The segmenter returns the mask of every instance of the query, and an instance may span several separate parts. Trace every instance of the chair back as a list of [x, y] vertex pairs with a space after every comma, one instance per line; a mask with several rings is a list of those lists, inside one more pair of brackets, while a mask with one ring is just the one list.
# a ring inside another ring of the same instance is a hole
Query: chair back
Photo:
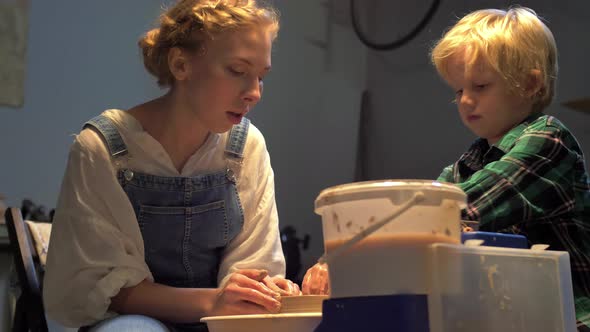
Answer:
[[5, 220], [10, 241], [10, 247], [13, 254], [15, 267], [20, 285], [21, 293], [16, 304], [14, 321], [12, 330], [15, 332], [23, 332], [27, 331], [36, 332], [47, 332], [48, 328], [43, 305], [40, 278], [36, 265], [33, 258], [34, 248], [29, 230], [22, 217], [20, 209], [12, 207], [5, 211]]

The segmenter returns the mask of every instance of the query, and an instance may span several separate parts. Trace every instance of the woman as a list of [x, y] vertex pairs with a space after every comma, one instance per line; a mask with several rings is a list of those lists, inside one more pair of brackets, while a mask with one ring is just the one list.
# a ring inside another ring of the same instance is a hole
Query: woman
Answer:
[[278, 30], [278, 15], [270, 8], [259, 6], [255, 0], [182, 0], [161, 15], [159, 28], [149, 31], [139, 42], [147, 69], [168, 92], [162, 96], [127, 110], [108, 110], [88, 122], [75, 140], [71, 150], [52, 231], [44, 289], [45, 307], [50, 317], [68, 326], [89, 326], [94, 332], [150, 328], [156, 331], [200, 329], [199, 318], [212, 315], [274, 313], [280, 309], [280, 296], [301, 294], [297, 285], [283, 278], [285, 266], [279, 238], [273, 174], [263, 135], [244, 117], [261, 99], [263, 78], [271, 68], [271, 48]]

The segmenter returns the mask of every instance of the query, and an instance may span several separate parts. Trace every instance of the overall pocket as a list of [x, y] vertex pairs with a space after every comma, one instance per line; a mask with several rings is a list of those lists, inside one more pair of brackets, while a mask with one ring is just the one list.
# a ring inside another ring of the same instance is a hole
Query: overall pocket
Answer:
[[[206, 204], [186, 207], [140, 205], [138, 220], [144, 242], [146, 261], [156, 281], [172, 284], [183, 283], [194, 279], [194, 274], [211, 270], [217, 270], [218, 260], [217, 248], [224, 247], [227, 243], [228, 226], [224, 201], [220, 200]], [[193, 271], [196, 267], [200, 271]]]

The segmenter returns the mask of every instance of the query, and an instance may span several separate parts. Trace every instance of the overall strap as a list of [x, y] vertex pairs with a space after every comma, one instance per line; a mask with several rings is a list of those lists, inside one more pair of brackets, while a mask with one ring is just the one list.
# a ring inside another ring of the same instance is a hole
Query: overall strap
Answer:
[[243, 158], [243, 153], [246, 140], [250, 123], [250, 120], [245, 117], [243, 117], [241, 122], [237, 125], [233, 126], [230, 132], [225, 149], [225, 154], [226, 158], [236, 159], [241, 162]]
[[83, 128], [91, 127], [101, 134], [105, 141], [107, 145], [110, 155], [115, 158], [127, 155], [128, 151], [126, 146], [119, 132], [113, 122], [108, 118], [102, 115], [98, 115], [84, 124]]

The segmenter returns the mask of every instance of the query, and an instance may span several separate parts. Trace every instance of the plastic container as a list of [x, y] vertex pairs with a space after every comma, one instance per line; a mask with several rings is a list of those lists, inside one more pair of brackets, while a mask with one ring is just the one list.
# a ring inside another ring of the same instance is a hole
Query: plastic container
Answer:
[[[430, 332], [524, 332], [528, 331], [541, 332], [576, 332], [575, 315], [569, 256], [568, 252], [488, 247], [469, 247], [460, 245], [434, 244], [432, 248], [430, 291], [428, 295], [430, 328]], [[461, 281], [458, 288], [456, 281], [459, 277]]]
[[324, 244], [327, 254], [372, 224], [383, 219], [409, 200], [417, 193], [424, 193], [424, 199], [366, 238], [344, 252], [328, 261], [332, 298], [361, 296], [401, 294], [426, 294], [428, 290], [428, 274], [429, 245], [433, 243], [460, 243], [460, 211], [465, 205], [466, 197], [462, 190], [453, 185], [429, 180], [388, 180], [352, 183], [329, 188], [322, 191], [315, 201], [315, 212], [322, 216]]

